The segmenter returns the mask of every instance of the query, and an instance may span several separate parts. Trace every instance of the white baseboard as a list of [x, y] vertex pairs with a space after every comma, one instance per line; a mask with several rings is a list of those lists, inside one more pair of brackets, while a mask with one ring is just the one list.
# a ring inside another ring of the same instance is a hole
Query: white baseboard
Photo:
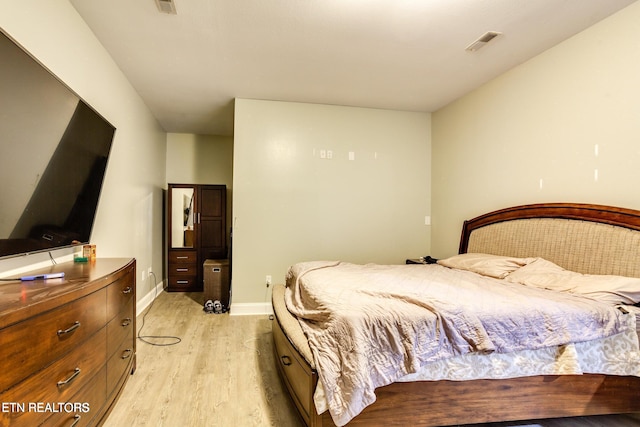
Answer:
[[269, 315], [273, 314], [272, 306], [271, 303], [266, 302], [262, 303], [237, 303], [231, 302], [230, 313], [231, 316], [249, 315]]
[[[274, 313], [270, 302], [258, 303], [232, 303], [230, 309], [229, 314], [233, 316], [252, 315], [270, 315]], [[153, 301], [160, 293], [164, 291], [163, 282], [162, 282], [157, 285], [155, 290], [151, 290], [140, 299], [137, 302], [136, 315], [140, 315]]]
[[152, 288], [148, 293], [144, 295], [141, 299], [137, 300], [136, 311], [136, 316], [139, 316], [153, 301], [158, 295], [164, 291], [164, 286], [163, 288], [164, 281], [162, 281], [156, 285], [155, 289]]

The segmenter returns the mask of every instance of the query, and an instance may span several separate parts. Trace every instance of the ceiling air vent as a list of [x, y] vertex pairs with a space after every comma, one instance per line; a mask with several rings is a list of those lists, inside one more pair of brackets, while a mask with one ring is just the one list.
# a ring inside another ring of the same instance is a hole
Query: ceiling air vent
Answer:
[[495, 38], [503, 33], [492, 31], [488, 31], [481, 36], [476, 40], [467, 46], [465, 50], [473, 52], [478, 50]]
[[177, 14], [176, 8], [173, 0], [155, 0], [157, 6], [159, 11], [163, 13], [172, 14]]

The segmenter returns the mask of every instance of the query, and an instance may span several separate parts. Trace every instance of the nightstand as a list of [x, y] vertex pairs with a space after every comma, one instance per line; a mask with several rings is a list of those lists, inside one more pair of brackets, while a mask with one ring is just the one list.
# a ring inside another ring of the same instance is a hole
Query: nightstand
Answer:
[[406, 259], [405, 264], [433, 264], [437, 263], [438, 260], [429, 256], [425, 256], [417, 259]]

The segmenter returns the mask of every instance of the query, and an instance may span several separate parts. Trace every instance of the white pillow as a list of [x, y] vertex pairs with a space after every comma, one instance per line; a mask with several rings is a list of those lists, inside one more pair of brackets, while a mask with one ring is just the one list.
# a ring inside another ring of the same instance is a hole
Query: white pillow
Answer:
[[635, 278], [611, 275], [593, 275], [579, 273], [567, 270], [545, 259], [539, 258], [533, 262], [509, 274], [505, 280], [530, 286], [564, 292], [568, 292], [585, 296], [603, 302], [611, 304], [635, 304], [640, 302], [640, 278]]
[[487, 276], [501, 279], [505, 277], [509, 274], [523, 266], [533, 262], [537, 258], [520, 258], [494, 255], [478, 253], [467, 253], [458, 255], [445, 259], [439, 260], [438, 264], [451, 268], [470, 271]]

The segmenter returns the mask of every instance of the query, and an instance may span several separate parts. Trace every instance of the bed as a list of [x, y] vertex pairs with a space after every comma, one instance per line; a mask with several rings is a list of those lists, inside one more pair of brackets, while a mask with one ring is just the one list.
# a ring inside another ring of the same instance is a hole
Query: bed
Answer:
[[[375, 401], [349, 420], [348, 425], [406, 425], [437, 426], [603, 414], [640, 412], [640, 376], [632, 369], [628, 375], [595, 373], [531, 375], [501, 379], [439, 380], [396, 381], [375, 389]], [[531, 259], [542, 259], [569, 271], [590, 275], [612, 275], [640, 279], [640, 211], [599, 205], [554, 203], [518, 206], [489, 213], [464, 222], [459, 250], [460, 254], [484, 254]], [[304, 422], [309, 426], [335, 426], [333, 419], [328, 410], [318, 414], [314, 400], [319, 381], [314, 356], [300, 322], [287, 308], [285, 301], [285, 286], [279, 285], [273, 288], [272, 300], [275, 317], [273, 329], [277, 366], [284, 383]], [[622, 314], [634, 316], [638, 311], [634, 306], [622, 306]], [[405, 267], [431, 269], [430, 265]], [[637, 335], [634, 329], [636, 347]]]

